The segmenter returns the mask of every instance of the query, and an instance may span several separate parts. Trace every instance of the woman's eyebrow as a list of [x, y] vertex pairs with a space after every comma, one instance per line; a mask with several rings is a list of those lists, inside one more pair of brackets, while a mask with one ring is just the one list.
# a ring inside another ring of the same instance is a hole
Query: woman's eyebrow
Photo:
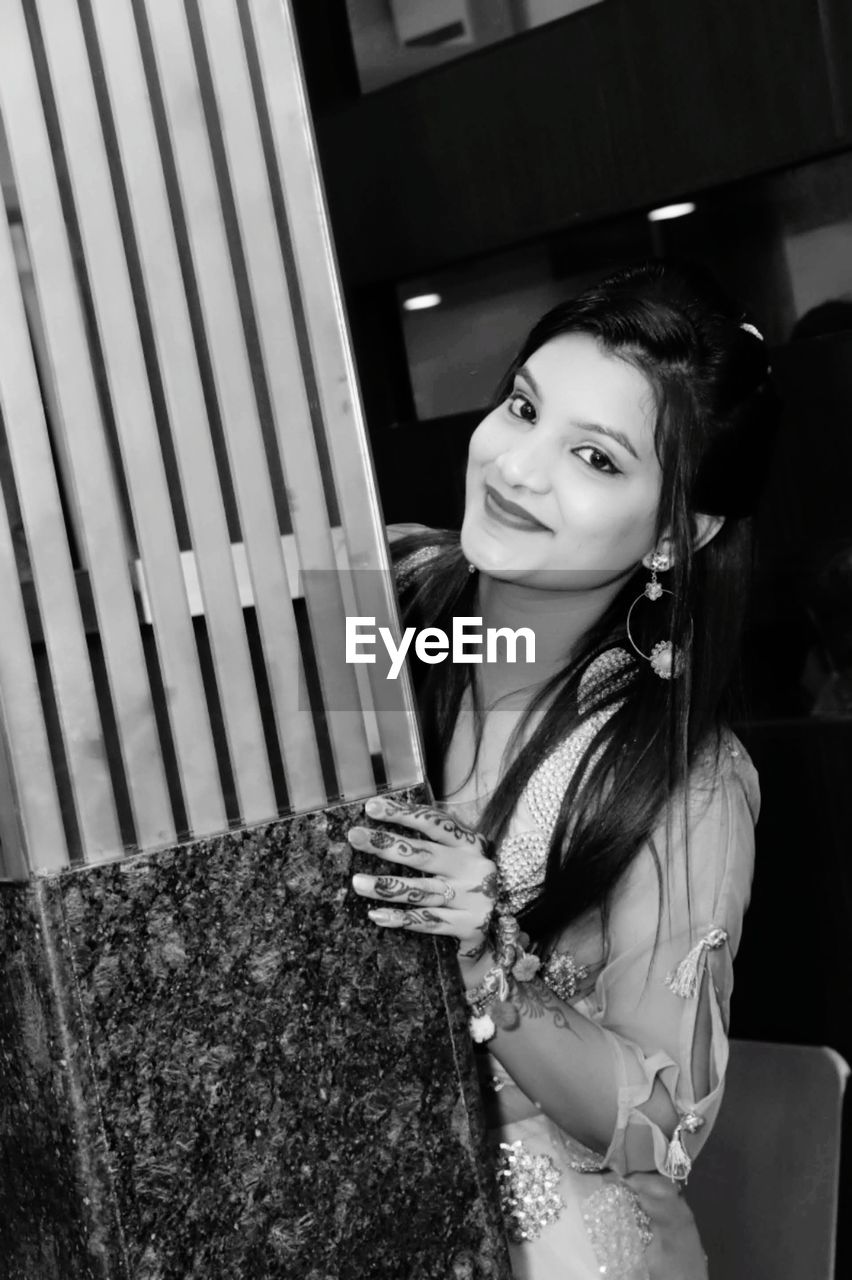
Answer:
[[609, 437], [618, 443], [638, 461], [638, 455], [635, 448], [627, 436], [621, 431], [604, 425], [585, 421], [572, 420], [570, 425], [578, 429]]
[[515, 377], [519, 377], [525, 380], [536, 397], [540, 401], [543, 399], [541, 391], [536, 381], [525, 365], [516, 370]]
[[[572, 420], [570, 425], [576, 428], [612, 438], [638, 461], [638, 455], [635, 448], [627, 436], [621, 431], [604, 425], [586, 421]], [[523, 378], [528, 384], [539, 402], [543, 401], [542, 393], [536, 381], [526, 366], [522, 366], [516, 372], [515, 376]]]

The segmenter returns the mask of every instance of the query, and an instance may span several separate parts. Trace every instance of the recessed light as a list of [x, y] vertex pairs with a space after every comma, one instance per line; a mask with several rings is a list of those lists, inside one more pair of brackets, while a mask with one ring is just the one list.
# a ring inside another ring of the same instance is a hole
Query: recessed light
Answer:
[[424, 310], [438, 306], [441, 302], [441, 296], [437, 293], [428, 293], [410, 297], [404, 300], [403, 305], [404, 310], [413, 311]]
[[660, 207], [650, 211], [647, 215], [649, 221], [654, 222], [675, 219], [688, 215], [694, 212], [696, 208], [695, 202], [683, 202]]

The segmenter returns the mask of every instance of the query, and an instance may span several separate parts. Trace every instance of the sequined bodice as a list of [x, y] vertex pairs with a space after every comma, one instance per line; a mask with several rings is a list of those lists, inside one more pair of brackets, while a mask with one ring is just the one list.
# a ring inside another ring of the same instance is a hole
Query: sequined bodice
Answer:
[[[616, 709], [617, 703], [611, 703], [606, 707], [593, 712], [554, 750], [537, 767], [527, 783], [511, 829], [496, 853], [504, 888], [514, 911], [521, 910], [535, 895], [543, 879], [548, 848], [565, 793], [578, 766], [591, 742]], [[628, 680], [633, 661], [624, 649], [614, 648], [604, 653], [589, 666], [582, 678], [579, 691], [580, 711], [586, 711], [597, 689], [613, 680]], [[527, 813], [533, 822], [523, 821]]]

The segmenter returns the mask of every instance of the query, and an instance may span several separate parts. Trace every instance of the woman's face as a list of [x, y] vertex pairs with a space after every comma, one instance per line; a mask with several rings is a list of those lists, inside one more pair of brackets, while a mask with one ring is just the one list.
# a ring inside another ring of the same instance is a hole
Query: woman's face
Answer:
[[591, 589], [613, 583], [633, 570], [653, 546], [663, 474], [653, 445], [656, 409], [652, 386], [637, 368], [603, 349], [591, 335], [564, 333], [539, 348], [516, 375], [510, 396], [479, 425], [471, 440], [468, 457], [465, 515], [460, 542], [465, 555], [476, 567], [494, 577], [552, 589]]

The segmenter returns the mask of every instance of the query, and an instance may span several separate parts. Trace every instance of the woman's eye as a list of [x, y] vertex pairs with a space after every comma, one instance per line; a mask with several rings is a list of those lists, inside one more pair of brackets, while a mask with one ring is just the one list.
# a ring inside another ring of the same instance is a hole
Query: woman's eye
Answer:
[[523, 393], [515, 390], [509, 397], [507, 403], [510, 413], [514, 416], [522, 419], [528, 422], [534, 422], [536, 415], [535, 407], [528, 397]]
[[573, 452], [594, 469], [609, 474], [620, 474], [620, 471], [605, 452], [593, 446], [584, 446], [575, 450]]

